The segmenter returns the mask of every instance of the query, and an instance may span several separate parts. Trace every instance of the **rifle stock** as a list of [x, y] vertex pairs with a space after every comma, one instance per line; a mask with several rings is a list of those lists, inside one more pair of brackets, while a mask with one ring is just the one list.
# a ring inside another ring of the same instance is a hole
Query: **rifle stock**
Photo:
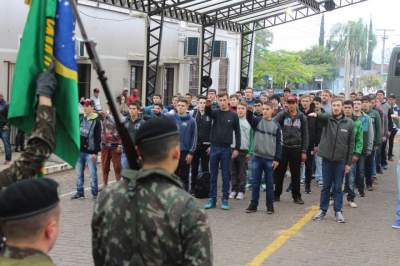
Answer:
[[73, 11], [85, 45], [87, 51], [90, 59], [97, 74], [107, 100], [107, 104], [109, 105], [110, 111], [114, 119], [118, 133], [121, 138], [125, 153], [126, 153], [130, 168], [133, 169], [139, 169], [138, 158], [134, 145], [134, 141], [130, 137], [129, 133], [122, 120], [122, 116], [119, 112], [117, 108], [108, 84], [106, 74], [105, 76], [105, 71], [102, 67], [99, 57], [95, 48], [95, 43], [89, 40], [85, 29], [82, 21], [79, 14], [76, 0], [71, 0]]

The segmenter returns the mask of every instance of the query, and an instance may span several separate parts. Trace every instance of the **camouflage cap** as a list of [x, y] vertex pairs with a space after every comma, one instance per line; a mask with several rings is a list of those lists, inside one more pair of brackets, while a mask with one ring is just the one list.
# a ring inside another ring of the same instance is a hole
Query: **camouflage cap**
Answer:
[[136, 135], [136, 143], [139, 145], [143, 143], [157, 140], [175, 135], [179, 135], [179, 131], [175, 123], [171, 119], [164, 117], [160, 118], [153, 118], [149, 120], [140, 127]]

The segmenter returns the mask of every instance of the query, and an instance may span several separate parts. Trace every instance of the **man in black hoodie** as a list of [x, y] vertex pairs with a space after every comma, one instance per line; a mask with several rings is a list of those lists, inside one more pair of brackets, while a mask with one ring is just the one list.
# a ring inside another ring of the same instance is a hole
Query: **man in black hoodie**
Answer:
[[207, 98], [203, 96], [199, 96], [198, 102], [197, 109], [194, 110], [193, 116], [196, 120], [198, 135], [197, 142], [197, 146], [193, 156], [191, 172], [192, 181], [191, 186], [193, 195], [193, 188], [195, 188], [197, 181], [199, 169], [200, 164], [202, 173], [209, 172], [209, 155], [210, 141], [211, 121], [211, 117], [205, 113], [205, 109]]
[[[212, 109], [211, 102], [208, 102], [206, 109], [206, 114], [210, 116], [213, 120], [211, 130], [211, 134], [210, 167], [211, 171], [210, 176], [210, 194], [209, 199], [205, 206], [205, 209], [216, 208], [217, 190], [217, 181], [219, 166], [221, 163], [223, 186], [223, 195], [221, 204], [221, 208], [225, 210], [229, 210], [229, 203], [228, 203], [230, 184], [230, 174], [231, 158], [234, 159], [239, 155], [239, 150], [241, 146], [241, 139], [239, 119], [236, 113], [229, 111], [229, 96], [225, 93], [218, 94], [219, 109]], [[235, 148], [231, 151], [231, 146], [233, 139], [233, 131], [235, 134]]]
[[[305, 162], [305, 191], [307, 194], [311, 193], [311, 188], [310, 184], [312, 179], [313, 172], [314, 158], [314, 148], [318, 145], [317, 138], [317, 121], [315, 117], [307, 117], [308, 131], [308, 136], [309, 136], [308, 140], [307, 159]], [[306, 117], [309, 114], [315, 112], [313, 104], [311, 102], [311, 97], [308, 95], [303, 95], [301, 98], [301, 110]]]
[[300, 188], [300, 170], [301, 162], [305, 162], [307, 158], [308, 140], [308, 128], [307, 119], [304, 114], [299, 111], [297, 107], [297, 98], [291, 94], [287, 99], [288, 107], [288, 111], [283, 111], [277, 114], [274, 120], [281, 125], [283, 137], [283, 142], [282, 159], [274, 175], [275, 183], [275, 201], [280, 201], [280, 197], [282, 190], [284, 176], [288, 165], [291, 173], [291, 187], [294, 203], [299, 204], [305, 204], [301, 197]]

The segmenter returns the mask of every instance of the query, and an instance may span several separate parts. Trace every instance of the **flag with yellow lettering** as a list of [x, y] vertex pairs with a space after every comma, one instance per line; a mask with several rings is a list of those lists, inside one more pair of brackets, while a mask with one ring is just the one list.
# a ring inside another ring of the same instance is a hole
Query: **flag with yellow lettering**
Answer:
[[28, 134], [33, 130], [35, 110], [37, 104], [36, 87], [36, 79], [38, 74], [46, 70], [54, 58], [58, 84], [53, 101], [56, 111], [56, 146], [55, 153], [69, 164], [74, 166], [78, 157], [80, 144], [78, 101], [77, 70], [75, 43], [75, 20], [69, 0], [31, 0], [28, 15], [18, 53], [12, 88], [12, 95], [9, 110], [9, 118], [11, 123]]

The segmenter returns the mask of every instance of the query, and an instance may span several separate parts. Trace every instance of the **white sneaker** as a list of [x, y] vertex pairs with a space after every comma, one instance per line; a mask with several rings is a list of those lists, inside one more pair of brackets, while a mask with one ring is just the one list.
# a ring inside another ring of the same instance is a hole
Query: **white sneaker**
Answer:
[[353, 201], [349, 201], [348, 203], [351, 208], [356, 208], [359, 206]]
[[243, 200], [244, 198], [244, 193], [243, 192], [239, 192], [236, 197], [237, 200]]
[[339, 223], [345, 223], [345, 219], [342, 213], [343, 212], [336, 212], [335, 215], [335, 220]]
[[234, 199], [236, 196], [236, 192], [234, 191], [232, 191], [229, 196], [229, 199]]

